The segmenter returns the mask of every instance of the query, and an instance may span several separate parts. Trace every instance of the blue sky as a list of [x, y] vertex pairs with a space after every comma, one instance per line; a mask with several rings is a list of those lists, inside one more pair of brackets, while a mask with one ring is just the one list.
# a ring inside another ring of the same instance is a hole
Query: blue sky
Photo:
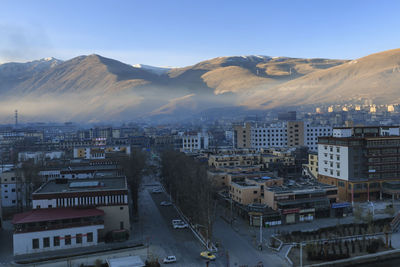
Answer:
[[69, 59], [78, 55], [95, 53], [131, 64], [139, 63], [160, 66], [184, 66], [193, 64], [199, 61], [219, 56], [258, 54], [273, 56], [316, 57], [353, 59], [376, 52], [400, 47], [400, 1], [337, 0], [301, 1], [256, 1], [219, 1], [215, 0], [187, 1], [166, 0], [116, 1], [32, 0], [0, 0], [0, 62], [15, 61], [24, 61], [53, 56], [62, 59]]

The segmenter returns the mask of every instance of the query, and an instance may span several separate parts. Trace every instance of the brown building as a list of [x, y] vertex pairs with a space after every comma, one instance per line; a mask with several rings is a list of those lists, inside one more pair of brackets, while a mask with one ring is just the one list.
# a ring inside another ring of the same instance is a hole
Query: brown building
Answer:
[[304, 144], [304, 123], [301, 121], [288, 121], [287, 124], [287, 142], [289, 147], [299, 146], [303, 146]]
[[235, 125], [234, 128], [234, 140], [233, 144], [235, 148], [251, 148], [251, 124], [249, 123], [245, 123], [242, 125]]

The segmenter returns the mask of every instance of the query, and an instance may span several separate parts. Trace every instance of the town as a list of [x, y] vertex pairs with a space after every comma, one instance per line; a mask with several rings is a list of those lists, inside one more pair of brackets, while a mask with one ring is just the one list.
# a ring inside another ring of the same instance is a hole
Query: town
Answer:
[[291, 112], [268, 113], [264, 118], [249, 116], [236, 120], [229, 119], [197, 123], [153, 125], [145, 123], [88, 126], [71, 123], [19, 123], [17, 110], [14, 125], [3, 125], [0, 129], [1, 169], [0, 219], [2, 244], [0, 262], [5, 265], [66, 266], [119, 266], [125, 262], [134, 262], [135, 266], [156, 266], [172, 262], [180, 266], [275, 266], [303, 266], [338, 261], [348, 264], [360, 264], [377, 257], [395, 257], [400, 246], [400, 236], [397, 232], [400, 222], [400, 172], [399, 168], [400, 138], [399, 115], [397, 107], [389, 106], [386, 111], [368, 110], [341, 111]]

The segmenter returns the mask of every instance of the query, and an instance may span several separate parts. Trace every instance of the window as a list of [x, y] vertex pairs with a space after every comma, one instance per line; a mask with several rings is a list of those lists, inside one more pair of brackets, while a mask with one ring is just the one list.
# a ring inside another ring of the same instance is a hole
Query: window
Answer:
[[[120, 210], [123, 210], [123, 207], [120, 207]], [[223, 176], [222, 179], [224, 179]]]
[[76, 237], [76, 242], [77, 244], [81, 244], [82, 242], [82, 234], [77, 234]]
[[65, 238], [65, 245], [71, 245], [71, 235], [66, 235]]
[[87, 233], [87, 242], [93, 242], [93, 233], [91, 232], [89, 233]]
[[54, 236], [53, 239], [54, 246], [60, 246], [60, 237], [58, 236]]
[[32, 239], [32, 248], [34, 249], [38, 249], [39, 247], [39, 239]]
[[124, 222], [122, 221], [120, 221], [120, 228], [121, 230], [124, 229]]
[[44, 248], [49, 247], [50, 247], [50, 238], [48, 237], [44, 237], [43, 240], [43, 246]]

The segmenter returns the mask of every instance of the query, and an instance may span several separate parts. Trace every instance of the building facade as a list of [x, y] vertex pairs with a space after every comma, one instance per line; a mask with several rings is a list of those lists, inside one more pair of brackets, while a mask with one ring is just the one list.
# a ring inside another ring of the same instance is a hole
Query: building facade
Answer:
[[45, 252], [66, 249], [77, 248], [81, 248], [98, 244], [100, 231], [105, 228], [103, 219], [104, 213], [102, 210], [94, 209], [57, 208], [58, 209], [35, 209], [28, 212], [16, 214], [13, 219], [14, 228], [13, 239], [13, 249], [14, 255], [20, 255]]
[[129, 206], [127, 185], [125, 177], [115, 177], [113, 178], [77, 179], [60, 179], [52, 180], [44, 184], [32, 194], [32, 201], [33, 209], [72, 208], [96, 208], [104, 211], [104, 234], [111, 231], [124, 229], [130, 231], [130, 227]]
[[265, 148], [269, 148], [273, 147], [278, 148], [283, 148], [301, 146], [306, 146], [312, 151], [317, 151], [318, 136], [330, 136], [332, 133], [332, 127], [328, 126], [314, 126], [308, 123], [304, 123], [303, 121], [288, 121], [275, 124], [265, 125], [262, 126], [258, 125], [251, 125], [250, 123], [246, 123], [243, 125], [234, 125], [234, 139], [233, 143], [235, 148], [254, 148], [259, 150]]
[[[384, 192], [384, 186], [386, 182], [386, 188], [390, 187], [388, 183], [400, 182], [400, 136], [388, 135], [389, 132], [396, 134], [396, 131], [385, 128], [377, 127], [355, 127], [350, 129], [335, 129], [334, 132], [335, 137], [326, 137], [320, 138], [318, 146], [318, 180], [323, 183], [335, 185], [338, 187], [339, 200], [351, 202], [358, 201], [366, 201], [378, 199], [382, 199]], [[392, 197], [398, 197], [400, 192], [394, 194], [392, 189], [388, 194]]]

